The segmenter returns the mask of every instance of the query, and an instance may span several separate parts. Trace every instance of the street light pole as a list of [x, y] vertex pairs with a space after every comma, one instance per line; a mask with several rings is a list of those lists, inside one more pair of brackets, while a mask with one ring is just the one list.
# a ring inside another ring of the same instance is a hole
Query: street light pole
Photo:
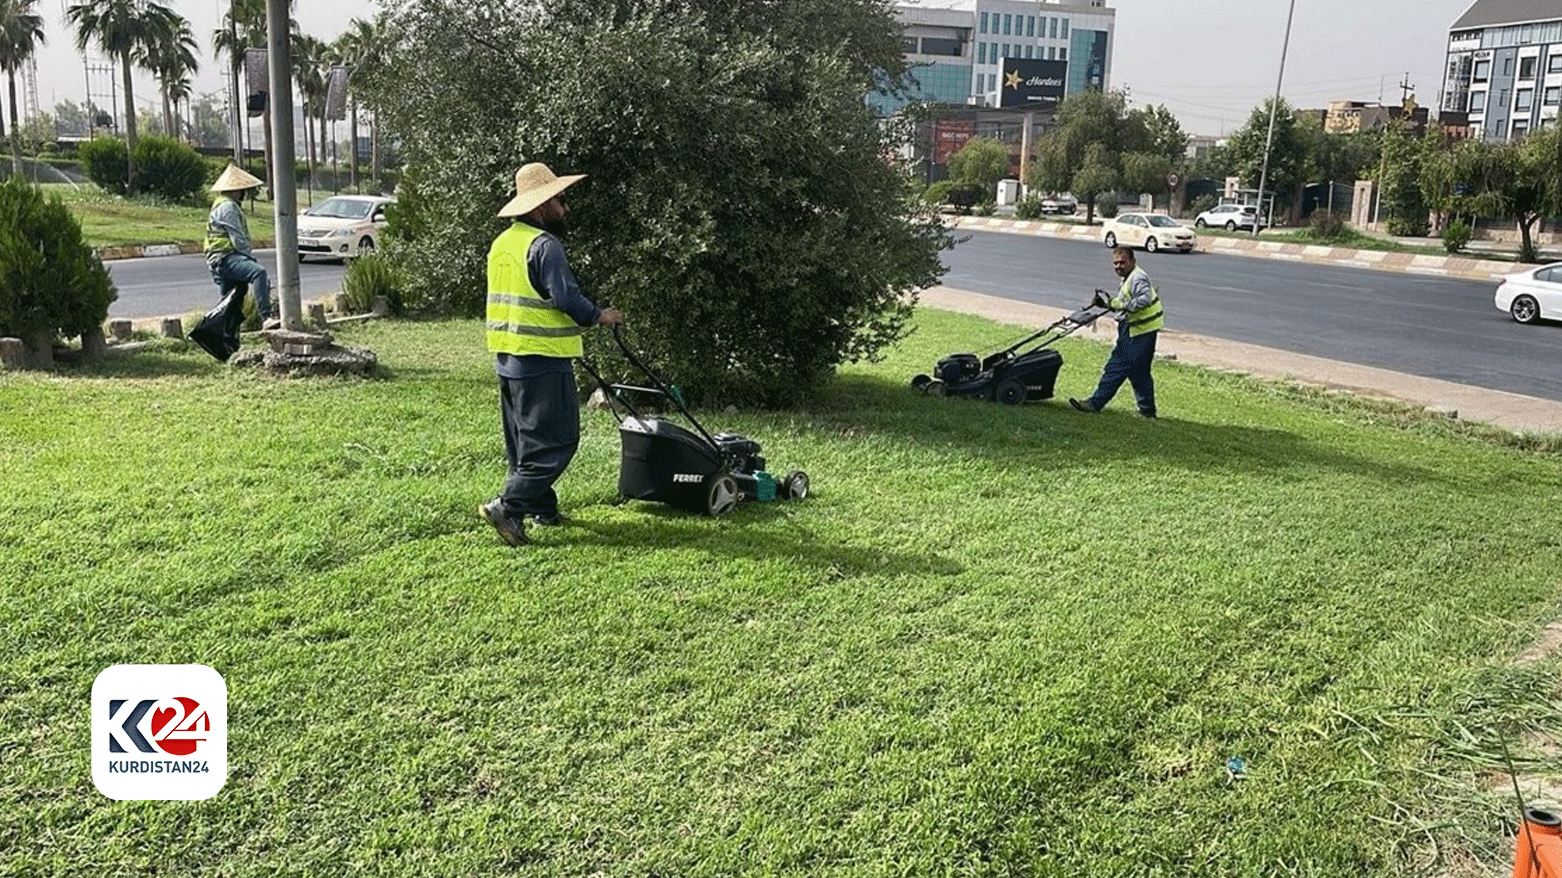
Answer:
[[283, 326], [291, 330], [302, 330], [297, 233], [297, 196], [293, 170], [295, 166], [292, 86], [290, 56], [289, 0], [266, 0], [267, 13], [269, 94], [269, 123], [273, 136], [273, 178], [275, 230], [278, 276], [276, 289]]
[[[1258, 202], [1255, 219], [1252, 228], [1252, 236], [1256, 238], [1265, 215], [1264, 199], [1277, 111], [1279, 103], [1284, 70], [1296, 0], [1290, 0], [1289, 8], [1276, 88], [1272, 103], [1258, 193]], [[1268, 217], [1272, 224], [1272, 216]]]

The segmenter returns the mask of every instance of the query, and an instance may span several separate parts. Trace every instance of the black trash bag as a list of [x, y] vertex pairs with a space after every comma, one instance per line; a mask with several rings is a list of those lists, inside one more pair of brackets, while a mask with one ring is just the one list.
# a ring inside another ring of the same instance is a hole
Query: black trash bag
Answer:
[[248, 289], [243, 286], [239, 286], [227, 293], [215, 308], [209, 311], [189, 334], [188, 338], [221, 362], [226, 362], [241, 346], [239, 334], [244, 318], [243, 302]]

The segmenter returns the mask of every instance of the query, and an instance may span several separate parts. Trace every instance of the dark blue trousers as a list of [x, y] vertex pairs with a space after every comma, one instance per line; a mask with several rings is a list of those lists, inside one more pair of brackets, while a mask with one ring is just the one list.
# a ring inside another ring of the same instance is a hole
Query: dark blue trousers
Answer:
[[558, 501], [553, 485], [569, 465], [578, 448], [580, 433], [580, 416], [575, 376], [569, 371], [544, 373], [521, 379], [499, 377], [501, 410], [509, 472], [501, 497], [506, 513], [517, 518], [526, 515], [552, 516], [558, 513]]
[[1097, 388], [1088, 403], [1097, 410], [1102, 410], [1114, 397], [1126, 379], [1134, 391], [1139, 411], [1143, 414], [1155, 416], [1154, 380], [1151, 373], [1158, 331], [1154, 331], [1130, 338], [1126, 319], [1119, 319], [1117, 341], [1105, 366]]

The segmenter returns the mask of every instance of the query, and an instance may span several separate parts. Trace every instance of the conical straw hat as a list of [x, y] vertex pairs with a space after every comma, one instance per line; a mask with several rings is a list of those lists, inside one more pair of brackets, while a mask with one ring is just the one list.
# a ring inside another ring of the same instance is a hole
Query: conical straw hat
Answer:
[[502, 207], [497, 216], [502, 217], [523, 216], [564, 191], [567, 187], [584, 178], [584, 174], [557, 177], [544, 163], [535, 162], [524, 165], [515, 173], [516, 195]]
[[237, 166], [230, 163], [212, 186], [210, 191], [219, 192], [240, 191], [258, 187], [264, 185], [262, 181]]

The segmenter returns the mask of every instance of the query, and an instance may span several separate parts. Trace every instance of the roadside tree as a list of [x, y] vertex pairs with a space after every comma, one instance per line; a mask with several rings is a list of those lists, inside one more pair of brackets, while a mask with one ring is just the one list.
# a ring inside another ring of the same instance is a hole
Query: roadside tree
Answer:
[[[0, 0], [0, 70], [4, 71], [7, 78], [11, 129], [10, 138], [13, 174], [21, 174], [21, 121], [18, 108], [16, 74], [28, 60], [34, 57], [37, 47], [45, 43], [42, 17], [35, 9], [37, 0]], [[0, 120], [0, 138], [4, 138], [5, 132], [3, 120]]]
[[899, 82], [905, 71], [898, 24], [880, 0], [794, 0], [785, 4], [632, 0], [609, 4], [563, 0], [499, 8], [447, 0], [394, 3], [385, 65], [398, 74], [372, 82], [365, 101], [402, 148], [407, 168], [388, 250], [405, 267], [411, 306], [472, 315], [483, 310], [487, 247], [506, 223], [494, 216], [513, 189], [514, 171], [525, 162], [543, 161], [559, 173], [587, 173], [589, 178], [570, 190], [570, 258], [588, 294], [625, 311], [632, 340], [694, 398], [750, 405], [787, 405], [806, 399], [844, 362], [873, 356], [906, 334], [917, 291], [942, 275], [938, 254], [951, 240], [936, 211], [918, 198], [908, 170], [892, 157], [907, 133], [886, 128], [862, 99], [880, 81]]
[[135, 150], [137, 124], [131, 65], [154, 47], [172, 39], [180, 17], [168, 7], [153, 0], [85, 0], [66, 9], [66, 17], [75, 29], [77, 49], [85, 53], [92, 44], [120, 62], [124, 104], [127, 151], [127, 191], [133, 194], [138, 190]]
[[1003, 144], [991, 138], [977, 137], [969, 141], [949, 159], [948, 167], [949, 179], [957, 183], [975, 184], [980, 187], [982, 202], [991, 202], [995, 200], [997, 183], [1009, 175], [1011, 162], [1008, 150]]
[[1086, 222], [1093, 224], [1098, 196], [1124, 189], [1139, 191], [1163, 191], [1165, 171], [1170, 169], [1170, 159], [1156, 150], [1168, 148], [1165, 142], [1158, 144], [1146, 127], [1145, 114], [1126, 111], [1126, 96], [1121, 92], [1086, 91], [1069, 96], [1059, 106], [1055, 127], [1041, 139], [1027, 185], [1046, 191], [1071, 191], [1086, 207]]

